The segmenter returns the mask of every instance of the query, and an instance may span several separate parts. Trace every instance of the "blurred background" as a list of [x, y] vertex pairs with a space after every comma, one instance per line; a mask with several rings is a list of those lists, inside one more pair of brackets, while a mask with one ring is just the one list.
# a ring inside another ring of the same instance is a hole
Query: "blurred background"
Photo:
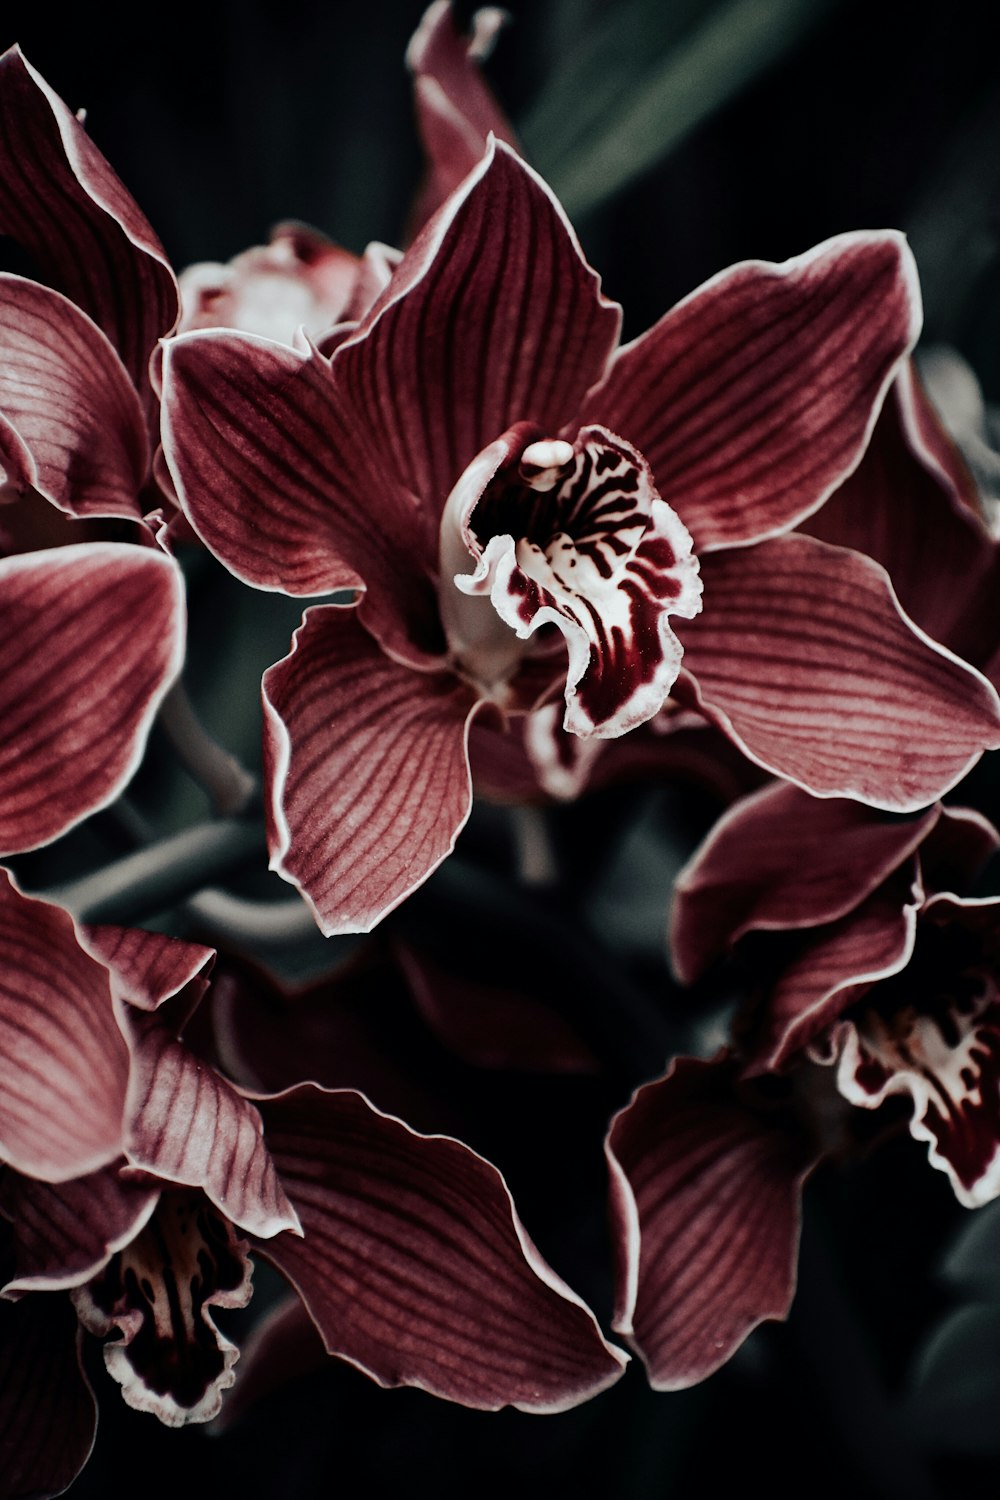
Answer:
[[[847, 1171], [827, 1165], [807, 1191], [801, 1291], [788, 1326], [762, 1328], [728, 1366], [699, 1389], [673, 1395], [651, 1394], [638, 1368], [592, 1405], [556, 1418], [468, 1413], [414, 1392], [383, 1392], [345, 1366], [283, 1385], [222, 1436], [169, 1432], [125, 1409], [95, 1366], [103, 1413], [95, 1459], [72, 1490], [74, 1498], [221, 1494], [323, 1498], [363, 1484], [368, 1495], [490, 1495], [509, 1482], [525, 1493], [687, 1498], [764, 1485], [771, 1496], [941, 1496], [994, 1494], [1000, 1471], [1000, 1217], [991, 1209], [969, 1216], [911, 1140], [896, 1139]], [[1000, 401], [1000, 68], [986, 8], [975, 0], [895, 5], [864, 0], [516, 0], [486, 70], [532, 161], [560, 195], [609, 294], [624, 303], [626, 336], [633, 336], [704, 279], [740, 258], [784, 259], [843, 229], [898, 227], [908, 232], [921, 270], [928, 340], [959, 349], [992, 401]], [[321, 5], [303, 0], [76, 6], [55, 19], [39, 7], [4, 7], [0, 45], [15, 41], [72, 108], [86, 108], [88, 128], [158, 231], [175, 265], [230, 258], [289, 217], [310, 223], [356, 252], [373, 238], [399, 244], [421, 168], [403, 52], [424, 8], [420, 0]], [[398, 1063], [462, 1104], [470, 1140], [506, 1170], [526, 1223], [543, 1250], [607, 1321], [609, 1299], [601, 1141], [608, 1116], [695, 1026], [667, 976], [662, 925], [670, 879], [717, 812], [711, 803], [663, 787], [644, 794], [610, 790], [588, 799], [585, 824], [551, 820], [574, 854], [602, 952], [627, 984], [611, 998], [602, 1034], [612, 1063], [598, 1077], [485, 1076], [444, 1052], [389, 976], [378, 983], [383, 1032]], [[191, 689], [212, 730], [251, 764], [257, 753], [256, 677], [284, 651], [299, 607], [250, 595], [202, 558], [192, 579]], [[199, 816], [191, 787], [171, 780], [155, 744], [135, 797], [160, 833]], [[630, 983], [660, 1006], [663, 1053], [644, 1057], [633, 1038]], [[446, 930], [456, 915], [446, 889], [409, 917]], [[982, 767], [964, 797], [998, 815], [996, 775]], [[472, 858], [504, 838], [486, 810], [463, 844]]]

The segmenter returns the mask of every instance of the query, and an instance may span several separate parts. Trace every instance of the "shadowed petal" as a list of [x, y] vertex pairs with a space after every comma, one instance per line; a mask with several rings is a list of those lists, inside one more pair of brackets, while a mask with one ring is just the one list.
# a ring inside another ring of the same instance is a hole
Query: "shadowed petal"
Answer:
[[114, 172], [90, 140], [82, 125], [15, 47], [0, 56], [0, 230], [26, 249], [40, 268], [42, 277], [80, 306], [108, 336], [136, 386], [150, 397], [146, 367], [158, 338], [170, 330], [178, 313], [176, 282], [157, 237]]
[[625, 1357], [603, 1341], [592, 1314], [540, 1258], [518, 1219], [505, 1184], [495, 1168], [454, 1139], [416, 1135], [405, 1124], [380, 1113], [353, 1091], [329, 1092], [305, 1085], [261, 1104], [276, 1163], [302, 1219], [305, 1238], [283, 1237], [260, 1248], [298, 1288], [330, 1351], [350, 1361], [385, 1386], [413, 1385], [469, 1406], [493, 1410], [509, 1404], [530, 1411], [561, 1411], [596, 1394], [619, 1378]]
[[108, 339], [75, 305], [55, 291], [15, 276], [0, 275], [0, 459], [10, 482], [37, 490], [61, 509], [75, 516], [118, 516], [141, 520], [138, 493], [145, 481], [149, 460], [144, 415], [130, 379]]
[[649, 461], [660, 496], [677, 510], [694, 537], [697, 553], [777, 534], [817, 508], [860, 460], [891, 377], [916, 338], [920, 324], [919, 292], [912, 258], [898, 233], [856, 233], [839, 236], [782, 265], [747, 261], [717, 275], [617, 355], [604, 385], [587, 400], [585, 418], [608, 426], [636, 445]]
[[0, 948], [5, 956], [0, 981], [0, 1158], [32, 1177], [55, 1183], [89, 1173], [120, 1156], [128, 1062], [126, 1046], [114, 1016], [107, 970], [80, 949], [71, 916], [59, 907], [22, 895], [5, 872], [0, 870]]
[[0, 1302], [0, 1473], [5, 1500], [31, 1500], [62, 1493], [72, 1483], [89, 1458], [96, 1429], [97, 1410], [93, 1394], [82, 1368], [79, 1351], [79, 1329], [73, 1309], [65, 1297], [38, 1295], [13, 1303]]
[[265, 743], [268, 771], [271, 866], [302, 890], [324, 932], [367, 931], [427, 877], [450, 852], [472, 805], [466, 744], [469, 720], [476, 706], [472, 691], [454, 675], [418, 673], [389, 659], [356, 620], [354, 611], [324, 606], [309, 610], [294, 638], [292, 652], [264, 675]]
[[735, 1090], [733, 1066], [724, 1058], [709, 1062], [681, 1057], [665, 1077], [643, 1086], [613, 1121], [606, 1148], [611, 1176], [611, 1207], [618, 1265], [614, 1329], [625, 1334], [644, 1360], [654, 1389], [680, 1389], [699, 1382], [723, 1364], [761, 1320], [786, 1317], [794, 1291], [802, 1184], [817, 1159], [802, 1131], [782, 1114], [764, 1115], [745, 1104]]
[[66, 1182], [52, 1185], [9, 1173], [0, 1188], [0, 1209], [12, 1220], [15, 1256], [14, 1275], [4, 1288], [4, 1293], [72, 1288], [96, 1274], [117, 1250], [130, 1241], [147, 1221], [159, 1196], [159, 1187], [122, 1178], [118, 1162], [95, 1173]]
[[169, 559], [145, 547], [94, 542], [0, 560], [0, 598], [5, 630], [0, 677], [0, 850], [15, 851], [43, 845], [92, 812], [112, 801], [137, 768], [156, 709], [180, 669], [184, 644], [183, 588], [179, 571]]
[[821, 796], [847, 796], [894, 812], [920, 809], [954, 785], [986, 749], [1000, 745], [1000, 701], [989, 684], [942, 647], [935, 646], [902, 615], [883, 569], [858, 554], [799, 535], [775, 538], [756, 547], [703, 558], [704, 612], [678, 628], [685, 654], [684, 665], [697, 680], [704, 712], [759, 764]]
[[937, 807], [915, 820], [887, 820], [847, 800], [813, 798], [796, 787], [780, 784], [767, 786], [738, 803], [720, 819], [675, 883], [671, 925], [671, 954], [675, 972], [683, 983], [693, 983], [721, 953], [750, 931], [805, 928], [831, 922], [853, 909], [917, 848], [939, 818]]
[[254, 1406], [290, 1381], [318, 1373], [327, 1367], [328, 1357], [318, 1330], [298, 1297], [290, 1295], [274, 1306], [254, 1328], [242, 1347], [233, 1390], [226, 1400], [214, 1424], [213, 1433], [226, 1432], [249, 1413]]

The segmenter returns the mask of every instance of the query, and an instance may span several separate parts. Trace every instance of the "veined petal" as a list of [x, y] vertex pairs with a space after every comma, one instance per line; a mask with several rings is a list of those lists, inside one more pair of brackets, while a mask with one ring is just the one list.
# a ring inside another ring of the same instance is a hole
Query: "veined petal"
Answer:
[[598, 277], [584, 259], [575, 234], [548, 188], [507, 146], [496, 144], [421, 233], [355, 336], [336, 349], [331, 362], [339, 387], [387, 472], [421, 500], [435, 529], [450, 491], [467, 466], [496, 436], [523, 420], [554, 434], [575, 417], [587, 388], [600, 377], [618, 336], [620, 309], [600, 294]]
[[977, 1207], [1000, 1195], [1000, 898], [973, 901], [942, 894], [929, 900], [921, 913], [915, 962], [890, 984], [877, 987], [842, 1024], [837, 1037], [841, 1052], [836, 1081], [841, 1092], [853, 1104], [874, 1109], [892, 1094], [910, 1094], [914, 1103], [910, 1126], [913, 1137], [928, 1144], [929, 1161], [948, 1174], [957, 1197], [967, 1207]]
[[299, 1231], [299, 1222], [276, 1174], [274, 1164], [263, 1139], [259, 1110], [222, 1076], [155, 1022], [135, 1025], [130, 1041], [132, 1063], [129, 1085], [125, 1146], [130, 1162], [171, 1183], [198, 1187], [236, 1224], [265, 1238], [287, 1229]]
[[453, 674], [416, 672], [388, 658], [360, 625], [353, 610], [322, 605], [307, 611], [288, 656], [265, 672], [263, 683], [271, 866], [303, 892], [324, 932], [368, 931], [431, 873], [451, 851], [472, 806], [467, 751], [468, 725], [477, 703], [472, 690]]
[[699, 1382], [723, 1364], [763, 1319], [786, 1317], [793, 1296], [802, 1186], [817, 1157], [801, 1129], [782, 1114], [767, 1116], [747, 1106], [736, 1092], [734, 1067], [725, 1057], [709, 1062], [680, 1057], [664, 1077], [642, 1087], [612, 1122], [606, 1147], [611, 1180], [611, 1211], [618, 1270], [614, 1326], [641, 1354], [654, 1389], [681, 1389]]
[[807, 928], [834, 921], [852, 910], [917, 849], [939, 818], [938, 807], [911, 821], [883, 819], [847, 800], [819, 800], [788, 784], [771, 784], [743, 799], [722, 816], [675, 883], [671, 923], [671, 953], [675, 973], [683, 983], [693, 983], [717, 957], [749, 931]]
[[13, 1303], [0, 1301], [0, 1466], [5, 1496], [12, 1500], [30, 1500], [60, 1494], [71, 1485], [90, 1456], [96, 1429], [97, 1407], [80, 1359], [80, 1335], [76, 1318], [66, 1297], [38, 1295]]
[[141, 520], [138, 493], [145, 481], [149, 458], [144, 416], [135, 390], [116, 352], [102, 331], [68, 299], [48, 288], [16, 276], [0, 275], [0, 460], [10, 482], [36, 489], [59, 508], [75, 516], [117, 516]]
[[624, 435], [646, 455], [661, 497], [678, 511], [694, 537], [697, 552], [739, 545], [781, 532], [816, 509], [860, 460], [889, 382], [920, 332], [920, 303], [916, 272], [904, 239], [894, 232], [841, 234], [783, 265], [746, 261], [714, 277], [618, 354], [602, 387], [589, 396], [583, 415]]
[[930, 640], [902, 614], [884, 570], [867, 558], [799, 534], [701, 559], [706, 608], [680, 631], [685, 666], [696, 679], [704, 712], [758, 764], [820, 796], [848, 796], [886, 810], [904, 812], [922, 808], [954, 785], [986, 749], [1000, 745], [1000, 701], [987, 680]]
[[298, 1288], [331, 1353], [350, 1361], [384, 1386], [413, 1385], [468, 1406], [494, 1410], [508, 1404], [530, 1411], [562, 1411], [596, 1394], [620, 1377], [625, 1356], [604, 1342], [592, 1314], [543, 1261], [520, 1222], [503, 1179], [493, 1166], [457, 1141], [441, 1136], [419, 1136], [399, 1121], [378, 1112], [359, 1093], [304, 1086], [260, 1103], [276, 1162], [303, 1221], [304, 1239], [284, 1236], [260, 1248]]
[[91, 1173], [120, 1156], [128, 1066], [127, 1047], [115, 1020], [107, 970], [80, 949], [71, 916], [60, 908], [22, 894], [5, 871], [0, 871], [0, 948], [5, 958], [0, 983], [0, 1158], [26, 1174], [52, 1183]]
[[118, 1250], [128, 1243], [149, 1219], [159, 1196], [159, 1186], [124, 1179], [121, 1175], [119, 1162], [83, 1177], [52, 1185], [9, 1173], [0, 1186], [0, 1209], [11, 1220], [15, 1255], [14, 1275], [2, 1289], [5, 1296], [14, 1292], [49, 1291], [74, 1287], [94, 1276]]
[[185, 644], [182, 576], [172, 561], [151, 549], [125, 544], [87, 543], [0, 560], [0, 598], [6, 638], [0, 679], [0, 850], [15, 851], [43, 845], [115, 798], [137, 768], [157, 708], [180, 669]]
[[176, 283], [164, 251], [144, 216], [74, 115], [14, 47], [0, 57], [0, 229], [29, 251], [44, 277], [86, 312], [109, 337], [135, 385], [154, 408], [146, 374], [150, 355], [159, 337], [167, 333], [176, 321], [178, 302]]
[[155, 932], [107, 925], [83, 927], [80, 931], [80, 939], [84, 947], [111, 970], [115, 996], [142, 1010], [153, 1011], [197, 979], [199, 996], [204, 992], [215, 956], [215, 950], [199, 944], [190, 943]]

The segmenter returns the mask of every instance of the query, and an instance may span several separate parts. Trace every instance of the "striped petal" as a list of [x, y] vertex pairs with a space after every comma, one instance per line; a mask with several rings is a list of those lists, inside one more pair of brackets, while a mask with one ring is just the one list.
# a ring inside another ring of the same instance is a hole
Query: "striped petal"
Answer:
[[216, 951], [202, 945], [185, 942], [160, 933], [113, 926], [83, 927], [79, 935], [84, 947], [111, 970], [114, 996], [141, 1010], [152, 1011], [196, 981], [195, 990], [198, 999], [204, 993]]
[[736, 1092], [733, 1066], [724, 1058], [709, 1062], [680, 1057], [665, 1077], [643, 1086], [613, 1121], [606, 1146], [611, 1178], [611, 1209], [618, 1268], [614, 1329], [626, 1335], [644, 1360], [654, 1389], [679, 1389], [698, 1383], [724, 1363], [763, 1319], [786, 1317], [794, 1291], [802, 1184], [817, 1159], [802, 1131], [785, 1114], [754, 1111]]
[[93, 542], [0, 560], [0, 600], [5, 630], [0, 683], [0, 851], [15, 851], [43, 845], [116, 797], [138, 765], [156, 709], [181, 667], [184, 644], [183, 590], [180, 572], [168, 558], [146, 547]]
[[749, 931], [801, 929], [831, 922], [851, 911], [917, 848], [939, 819], [937, 807], [912, 820], [881, 818], [849, 801], [815, 799], [792, 785], [770, 785], [740, 802], [723, 816], [675, 882], [671, 923], [671, 951], [675, 972], [683, 983], [692, 983], [715, 960]]
[[37, 490], [53, 503], [73, 516], [119, 516], [140, 521], [138, 494], [145, 481], [149, 459], [144, 417], [138, 398], [118, 355], [98, 327], [61, 294], [16, 276], [0, 275], [0, 460], [10, 482]]
[[232, 1222], [265, 1238], [299, 1226], [262, 1137], [262, 1124], [257, 1108], [211, 1067], [156, 1023], [135, 1025], [130, 1042], [132, 1061], [128, 1100], [128, 1120], [125, 1146], [130, 1162], [171, 1183], [201, 1188]]
[[1000, 700], [985, 679], [926, 638], [901, 612], [883, 569], [857, 554], [798, 535], [773, 539], [754, 547], [703, 558], [704, 608], [701, 616], [678, 627], [685, 653], [684, 665], [696, 679], [704, 712], [758, 764], [820, 796], [847, 796], [887, 810], [903, 812], [922, 808], [956, 783], [986, 749], [1000, 745]]
[[9, 1173], [0, 1188], [0, 1209], [11, 1219], [15, 1257], [14, 1274], [3, 1289], [3, 1293], [65, 1289], [78, 1285], [94, 1276], [122, 1246], [129, 1242], [148, 1220], [159, 1196], [159, 1187], [122, 1178], [118, 1163], [83, 1177], [54, 1186]]
[[815, 510], [860, 460], [888, 385], [920, 329], [920, 304], [915, 268], [901, 235], [888, 233], [846, 233], [782, 265], [746, 261], [714, 277], [618, 354], [603, 386], [588, 398], [584, 419], [602, 423], [635, 444], [649, 461], [660, 496], [677, 510], [694, 537], [697, 553], [777, 534]]
[[0, 1158], [26, 1174], [52, 1183], [91, 1173], [120, 1155], [128, 1066], [127, 1049], [114, 1015], [108, 971], [80, 949], [72, 918], [59, 907], [22, 895], [6, 872], [0, 871], [0, 950], [5, 955], [0, 985]]
[[265, 672], [263, 684], [271, 866], [303, 892], [324, 932], [367, 931], [429, 876], [451, 850], [472, 806], [467, 751], [468, 724], [477, 704], [471, 690], [453, 674], [416, 672], [388, 658], [357, 621], [354, 611], [323, 605], [308, 611], [294, 638], [291, 654]]
[[40, 1295], [12, 1303], [0, 1301], [0, 1470], [4, 1495], [13, 1500], [35, 1500], [41, 1496], [59, 1495], [70, 1486], [90, 1457], [96, 1429], [97, 1407], [80, 1359], [78, 1323], [67, 1298]]
[[261, 1104], [274, 1157], [303, 1223], [304, 1239], [284, 1236], [260, 1248], [298, 1288], [331, 1353], [347, 1359], [385, 1386], [413, 1385], [465, 1405], [493, 1411], [508, 1404], [533, 1412], [561, 1411], [591, 1397], [618, 1379], [625, 1361], [621, 1353], [604, 1342], [592, 1314], [543, 1261], [518, 1219], [505, 1183], [495, 1168], [458, 1142], [442, 1136], [419, 1136], [401, 1122], [380, 1113], [353, 1091], [327, 1092], [305, 1085]]
[[76, 303], [107, 335], [152, 414], [155, 406], [148, 382], [147, 365], [158, 339], [172, 328], [178, 312], [176, 281], [158, 239], [115, 173], [91, 142], [82, 125], [15, 47], [0, 56], [0, 232], [10, 236], [30, 254], [44, 279]]
[[331, 358], [338, 386], [389, 473], [421, 499], [436, 528], [447, 497], [464, 470], [486, 446], [519, 421], [532, 422], [553, 435], [576, 416], [585, 391], [601, 376], [617, 337], [621, 311], [600, 294], [598, 278], [585, 261], [574, 232], [548, 188], [508, 147], [497, 143], [422, 232], [355, 337], [342, 344]]

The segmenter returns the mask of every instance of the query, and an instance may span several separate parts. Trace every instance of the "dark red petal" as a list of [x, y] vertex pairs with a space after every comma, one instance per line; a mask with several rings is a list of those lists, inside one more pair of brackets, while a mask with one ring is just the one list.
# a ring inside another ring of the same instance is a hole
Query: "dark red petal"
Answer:
[[585, 391], [602, 374], [618, 333], [620, 310], [601, 295], [598, 278], [584, 259], [574, 233], [547, 187], [505, 146], [497, 144], [421, 233], [357, 334], [336, 350], [331, 363], [341, 389], [385, 468], [423, 502], [435, 526], [450, 491], [472, 459], [516, 422], [531, 421], [553, 436], [576, 416]]
[[735, 1091], [733, 1066], [724, 1058], [710, 1062], [681, 1057], [664, 1077], [644, 1086], [613, 1120], [606, 1147], [611, 1175], [611, 1209], [618, 1264], [615, 1329], [625, 1334], [643, 1358], [655, 1389], [680, 1389], [699, 1382], [723, 1364], [762, 1319], [786, 1317], [794, 1292], [801, 1189], [816, 1156], [800, 1129], [783, 1115], [766, 1116], [745, 1105]]
[[676, 881], [671, 922], [671, 952], [675, 971], [684, 984], [693, 982], [722, 953], [748, 931], [812, 927], [835, 920], [853, 909], [917, 848], [938, 820], [939, 809], [933, 808], [917, 819], [888, 821], [849, 801], [817, 799], [788, 784], [769, 785], [738, 803], [722, 817]]
[[316, 1327], [298, 1296], [290, 1295], [273, 1307], [257, 1325], [242, 1346], [233, 1390], [226, 1399], [212, 1429], [216, 1433], [226, 1432], [252, 1410], [256, 1403], [292, 1380], [317, 1373], [327, 1366], [328, 1356]]
[[118, 516], [141, 520], [138, 493], [145, 481], [149, 460], [144, 416], [138, 398], [120, 359], [100, 329], [61, 294], [16, 276], [0, 275], [0, 459], [10, 482], [37, 490], [61, 509], [75, 516]]
[[185, 942], [160, 933], [112, 926], [96, 926], [81, 929], [81, 940], [87, 949], [111, 970], [115, 996], [143, 1010], [152, 1011], [196, 979], [200, 980], [199, 989], [204, 992], [216, 951], [202, 945]]
[[541, 1259], [518, 1219], [504, 1181], [495, 1168], [454, 1139], [417, 1135], [401, 1122], [381, 1114], [354, 1091], [325, 1092], [305, 1084], [283, 1096], [262, 1102], [269, 1142], [304, 1226], [304, 1239], [283, 1236], [260, 1247], [299, 1290], [330, 1351], [352, 1362], [384, 1386], [413, 1385], [469, 1406], [493, 1410], [508, 1404], [532, 1411], [561, 1411], [592, 1396], [618, 1379], [625, 1359], [603, 1340], [592, 1314]]
[[135, 385], [148, 395], [147, 365], [156, 341], [173, 327], [178, 311], [177, 285], [160, 243], [140, 210], [73, 114], [15, 48], [0, 56], [0, 229], [28, 251], [47, 280], [83, 309], [107, 334]]
[[138, 1028], [131, 1042], [132, 1059], [125, 1149], [131, 1162], [170, 1183], [198, 1187], [235, 1223], [264, 1237], [299, 1227], [263, 1140], [259, 1110], [232, 1085], [185, 1046], [155, 1025]]
[[603, 386], [588, 399], [585, 418], [604, 424], [637, 446], [649, 461], [661, 497], [676, 509], [694, 537], [697, 552], [743, 543], [781, 532], [817, 508], [860, 460], [889, 381], [919, 332], [920, 310], [916, 272], [903, 238], [895, 233], [857, 233], [841, 235], [782, 265], [746, 261], [714, 277], [619, 354]]
[[0, 600], [6, 640], [0, 661], [0, 851], [15, 851], [42, 845], [115, 798], [137, 768], [156, 709], [180, 668], [184, 645], [183, 587], [179, 571], [167, 557], [147, 548], [123, 544], [87, 543], [0, 560]]
[[51, 1290], [76, 1286], [96, 1274], [119, 1248], [130, 1241], [150, 1216], [159, 1195], [159, 1187], [121, 1178], [120, 1162], [83, 1177], [53, 1185], [8, 1173], [0, 1188], [0, 1209], [11, 1219], [15, 1253], [14, 1274], [4, 1288], [4, 1294], [14, 1291]]
[[920, 848], [921, 871], [925, 888], [931, 893], [945, 891], [965, 892], [1000, 846], [1000, 834], [986, 818], [973, 809], [947, 805], [942, 807], [939, 820]]
[[36, 1295], [12, 1304], [0, 1301], [0, 1482], [5, 1500], [33, 1500], [62, 1493], [72, 1483], [89, 1458], [96, 1430], [97, 1406], [80, 1362], [78, 1322], [67, 1297], [58, 1295]]
[[4, 956], [0, 985], [0, 1158], [32, 1177], [55, 1183], [91, 1172], [120, 1156], [128, 1066], [127, 1049], [114, 1016], [107, 970], [81, 950], [71, 916], [59, 907], [22, 895], [5, 871], [0, 871], [0, 949]]
[[1000, 745], [1000, 702], [987, 681], [920, 633], [900, 611], [884, 571], [865, 557], [795, 534], [703, 559], [704, 607], [700, 617], [679, 625], [687, 668], [696, 679], [705, 711], [755, 762], [821, 796], [848, 796], [891, 811], [911, 811], [925, 806], [957, 782], [985, 749]]
[[354, 611], [323, 605], [308, 611], [294, 638], [291, 654], [264, 673], [265, 748], [269, 794], [269, 837], [272, 867], [303, 891], [325, 933], [369, 930], [429, 875], [451, 851], [472, 805], [466, 744], [469, 720], [476, 706], [472, 691], [453, 674], [416, 672], [389, 659], [357, 621]]

